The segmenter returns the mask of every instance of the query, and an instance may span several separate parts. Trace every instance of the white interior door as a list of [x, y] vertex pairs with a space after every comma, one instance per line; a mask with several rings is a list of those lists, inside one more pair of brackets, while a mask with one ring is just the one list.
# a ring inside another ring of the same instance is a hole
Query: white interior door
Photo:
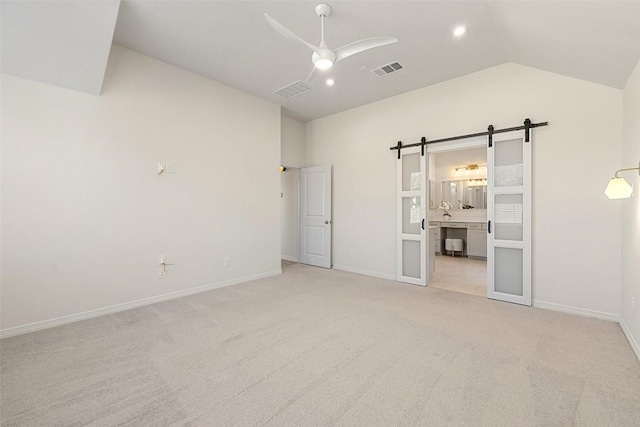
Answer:
[[301, 213], [300, 262], [318, 267], [331, 268], [331, 231], [332, 227], [331, 208], [331, 201], [332, 171], [331, 166], [320, 166], [300, 169], [301, 190], [300, 209]]
[[428, 210], [427, 186], [428, 166], [425, 155], [421, 155], [421, 148], [402, 149], [398, 160], [397, 175], [397, 245], [397, 280], [403, 282], [419, 285], [426, 286], [428, 281], [427, 267], [429, 263], [427, 247], [428, 233], [428, 221], [426, 217]]
[[493, 136], [493, 145], [487, 151], [488, 177], [487, 196], [488, 206], [487, 215], [488, 223], [487, 246], [487, 294], [488, 298], [531, 306], [531, 142], [524, 142], [523, 131]]

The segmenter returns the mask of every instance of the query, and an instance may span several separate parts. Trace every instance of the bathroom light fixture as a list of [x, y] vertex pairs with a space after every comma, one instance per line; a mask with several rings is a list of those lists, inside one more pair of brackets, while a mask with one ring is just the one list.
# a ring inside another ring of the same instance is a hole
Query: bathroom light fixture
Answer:
[[329, 86], [333, 86], [335, 83], [334, 79], [330, 78], [329, 77], [326, 81], [326, 85]]
[[456, 176], [472, 176], [470, 175], [477, 176], [486, 177], [487, 174], [486, 169], [486, 165], [468, 164], [467, 166], [457, 167], [453, 170]]
[[456, 168], [456, 172], [458, 170], [476, 170], [480, 167], [476, 164], [469, 164], [469, 165], [462, 167]]
[[468, 180], [468, 186], [478, 186], [487, 185], [487, 180], [486, 178], [483, 178], [479, 179], [472, 179]]
[[633, 187], [623, 178], [618, 176], [621, 172], [630, 171], [637, 171], [640, 176], [640, 161], [637, 168], [629, 168], [621, 169], [615, 172], [614, 178], [610, 180], [605, 190], [606, 196], [610, 199], [619, 199], [630, 198], [633, 192]]

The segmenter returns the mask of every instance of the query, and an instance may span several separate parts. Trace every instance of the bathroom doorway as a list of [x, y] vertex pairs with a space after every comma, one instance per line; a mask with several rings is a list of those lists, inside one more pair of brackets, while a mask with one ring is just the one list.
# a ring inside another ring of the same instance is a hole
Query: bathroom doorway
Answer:
[[441, 151], [429, 153], [429, 211], [428, 215], [430, 227], [435, 230], [433, 242], [435, 254], [435, 268], [431, 275], [429, 286], [483, 297], [487, 297], [487, 157], [486, 140], [478, 142], [477, 146], [462, 148], [453, 146], [449, 148], [443, 146]]

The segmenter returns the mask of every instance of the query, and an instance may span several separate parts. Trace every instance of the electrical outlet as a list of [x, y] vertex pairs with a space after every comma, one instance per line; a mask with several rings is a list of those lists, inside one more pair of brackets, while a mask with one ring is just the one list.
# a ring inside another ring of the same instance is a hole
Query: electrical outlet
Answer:
[[224, 258], [224, 265], [225, 269], [226, 267], [230, 267], [231, 259], [232, 258]]
[[632, 313], [635, 313], [635, 296], [631, 296], [631, 307]]
[[171, 174], [175, 173], [174, 172], [174, 164], [172, 163], [166, 163], [166, 173]]
[[354, 254], [353, 249], [349, 249], [348, 251], [348, 255], [351, 256], [355, 255]]

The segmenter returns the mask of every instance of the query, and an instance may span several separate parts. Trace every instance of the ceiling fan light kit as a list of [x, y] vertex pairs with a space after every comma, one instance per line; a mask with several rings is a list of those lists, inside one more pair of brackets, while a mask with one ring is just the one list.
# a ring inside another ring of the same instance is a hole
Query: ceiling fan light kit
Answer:
[[331, 7], [327, 4], [318, 4], [315, 8], [315, 12], [321, 21], [321, 38], [320, 43], [316, 46], [302, 39], [286, 28], [270, 16], [265, 13], [265, 18], [272, 27], [283, 36], [289, 39], [305, 45], [313, 51], [311, 59], [315, 69], [325, 70], [331, 68], [333, 64], [358, 53], [378, 47], [397, 42], [397, 39], [390, 37], [377, 37], [360, 40], [343, 46], [337, 49], [333, 50], [328, 47], [324, 38], [324, 19], [331, 14]]

